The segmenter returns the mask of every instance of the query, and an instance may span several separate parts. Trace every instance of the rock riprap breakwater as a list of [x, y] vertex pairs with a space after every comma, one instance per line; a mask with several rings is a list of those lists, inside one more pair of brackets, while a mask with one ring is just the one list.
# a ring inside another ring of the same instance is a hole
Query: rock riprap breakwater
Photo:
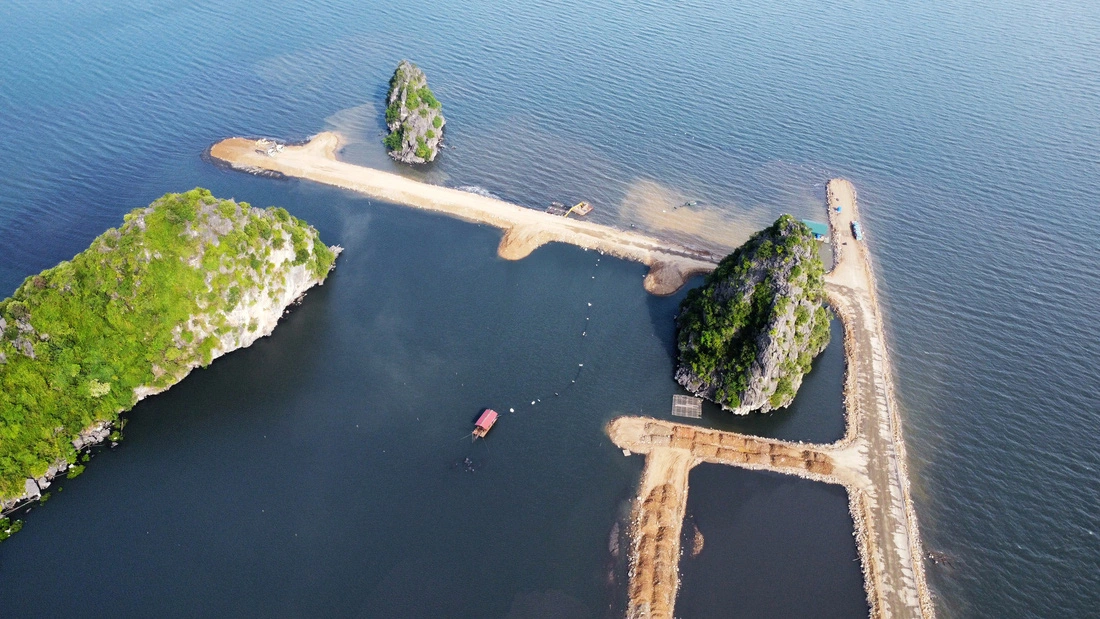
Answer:
[[0, 302], [0, 507], [6, 512], [26, 500], [36, 499], [54, 476], [66, 471], [79, 472], [80, 450], [112, 436], [112, 423], [144, 397], [169, 389], [195, 368], [271, 333], [286, 307], [327, 277], [341, 248], [324, 246], [315, 229], [280, 208], [255, 209], [247, 203], [216, 199], [208, 190], [196, 189], [182, 194], [169, 194], [126, 215], [122, 226], [106, 231], [72, 259], [26, 279], [11, 297]]
[[437, 156], [446, 122], [441, 110], [442, 106], [428, 85], [426, 77], [421, 69], [407, 60], [402, 60], [391, 78], [387, 97], [386, 122], [390, 132], [384, 141], [391, 157], [404, 163], [417, 164], [431, 162]]
[[806, 225], [785, 214], [771, 226], [759, 232], [722, 261], [702, 287], [692, 290], [683, 302], [677, 319], [679, 360], [675, 379], [688, 390], [740, 415], [756, 410], [763, 412], [789, 406], [809, 369], [813, 359], [824, 350], [829, 340], [829, 314], [824, 305], [824, 269], [815, 239]]

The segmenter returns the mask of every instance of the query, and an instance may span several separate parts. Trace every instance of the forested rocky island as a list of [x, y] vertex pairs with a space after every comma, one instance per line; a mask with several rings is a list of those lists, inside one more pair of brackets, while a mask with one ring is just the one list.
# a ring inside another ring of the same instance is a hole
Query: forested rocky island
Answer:
[[802, 223], [785, 214], [771, 226], [759, 232], [722, 261], [701, 287], [691, 291], [683, 301], [677, 319], [677, 346], [680, 355], [675, 379], [690, 392], [716, 402], [734, 413], [765, 412], [790, 405], [815, 356], [822, 352], [830, 339], [829, 313], [824, 304], [824, 270], [812, 232]]
[[218, 199], [202, 188], [179, 194], [167, 194], [147, 207], [130, 211], [119, 228], [106, 231], [72, 259], [26, 279], [10, 298], [0, 301], [0, 507], [6, 510], [23, 500], [37, 498], [52, 477], [68, 469], [70, 476], [80, 472], [81, 449], [116, 435], [112, 424], [143, 397], [163, 391], [183, 379], [191, 370], [271, 333], [285, 309], [309, 288], [325, 280], [341, 248], [324, 246], [315, 229], [280, 208], [255, 209], [246, 203]]
[[392, 158], [405, 163], [424, 163], [433, 161], [438, 153], [445, 123], [441, 110], [441, 104], [428, 86], [426, 77], [421, 69], [407, 60], [402, 60], [391, 78], [387, 96], [386, 121], [390, 134], [383, 140]]

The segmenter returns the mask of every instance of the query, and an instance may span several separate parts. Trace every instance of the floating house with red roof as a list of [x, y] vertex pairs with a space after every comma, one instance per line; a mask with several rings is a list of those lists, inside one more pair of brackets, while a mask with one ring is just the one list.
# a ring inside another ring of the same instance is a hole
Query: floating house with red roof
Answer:
[[495, 423], [499, 416], [497, 412], [491, 409], [486, 409], [477, 420], [472, 434], [474, 439], [479, 438], [484, 438]]

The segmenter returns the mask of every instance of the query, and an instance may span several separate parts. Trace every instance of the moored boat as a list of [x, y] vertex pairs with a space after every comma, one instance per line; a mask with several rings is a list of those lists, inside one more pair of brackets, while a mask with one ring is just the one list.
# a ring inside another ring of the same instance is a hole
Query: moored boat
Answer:
[[477, 438], [484, 438], [489, 431], [493, 426], [499, 416], [497, 412], [491, 409], [486, 409], [477, 420], [475, 423], [475, 427], [472, 433], [474, 441]]

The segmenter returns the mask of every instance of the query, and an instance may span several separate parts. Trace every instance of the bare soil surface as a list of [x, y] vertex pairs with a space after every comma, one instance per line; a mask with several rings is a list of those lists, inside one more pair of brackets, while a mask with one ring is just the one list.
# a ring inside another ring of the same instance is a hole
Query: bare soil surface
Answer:
[[639, 492], [639, 499], [632, 514], [632, 541], [629, 593], [630, 604], [627, 616], [632, 619], [659, 618], [671, 618], [678, 587], [678, 567], [680, 556], [680, 535], [686, 509], [688, 473], [693, 464], [690, 454], [679, 450], [664, 450], [647, 457]]

